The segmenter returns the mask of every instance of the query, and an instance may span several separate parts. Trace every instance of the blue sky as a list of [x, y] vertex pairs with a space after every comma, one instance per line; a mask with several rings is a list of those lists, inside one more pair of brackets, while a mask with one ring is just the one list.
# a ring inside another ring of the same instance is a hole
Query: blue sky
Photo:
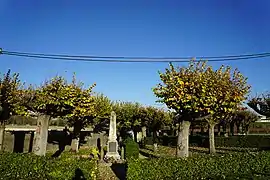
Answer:
[[[0, 0], [0, 17], [1, 21], [0, 30], [0, 46], [5, 50], [12, 51], [84, 55], [113, 56], [149, 56], [153, 57], [164, 56], [215, 56], [235, 54], [270, 52], [270, 0], [264, 0], [257, 1], [251, 0], [217, 0], [162, 1], [158, 0], [114, 1], [79, 1], [49, 0], [45, 1], [27, 0]], [[9, 68], [15, 72], [19, 72], [22, 80], [31, 83], [39, 84], [57, 74], [62, 75], [70, 79], [73, 72], [77, 72], [77, 77], [88, 85], [97, 82], [95, 90], [103, 93], [114, 100], [135, 101], [145, 104], [154, 105], [156, 99], [151, 90], [159, 81], [158, 70], [164, 70], [168, 64], [133, 64], [82, 62], [69, 62], [5, 56], [1, 54], [0, 59], [1, 63], [0, 72], [6, 72]], [[239, 69], [243, 74], [249, 78], [253, 93], [259, 93], [270, 89], [270, 58], [260, 58], [262, 59], [232, 62], [216, 62], [210, 64], [216, 67], [225, 64]], [[178, 65], [186, 65], [182, 63]]]

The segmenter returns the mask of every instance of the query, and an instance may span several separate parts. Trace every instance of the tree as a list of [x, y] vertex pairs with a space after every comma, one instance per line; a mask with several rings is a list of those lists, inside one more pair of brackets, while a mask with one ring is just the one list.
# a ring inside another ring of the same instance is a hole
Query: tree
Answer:
[[111, 100], [106, 96], [103, 94], [98, 94], [94, 96], [94, 102], [95, 110], [97, 115], [94, 119], [93, 126], [94, 124], [94, 130], [95, 132], [99, 132], [105, 129], [106, 128], [108, 128], [110, 116], [112, 109], [113, 104]]
[[19, 75], [20, 74], [16, 73], [11, 74], [11, 70], [10, 71], [9, 69], [7, 73], [0, 76], [0, 150], [3, 150], [3, 145], [5, 129], [5, 125], [6, 121], [10, 118], [11, 115], [22, 115], [26, 114], [26, 109], [22, 105], [19, 100], [19, 92], [21, 88], [21, 84], [19, 79]]
[[46, 152], [46, 148], [48, 135], [48, 130], [49, 120], [52, 118], [56, 118], [65, 116], [71, 113], [72, 98], [71, 100], [70, 95], [69, 87], [67, 81], [63, 77], [59, 76], [55, 76], [54, 78], [45, 81], [41, 86], [35, 87], [31, 85], [21, 93], [21, 101], [28, 110], [32, 112], [31, 114], [38, 117], [38, 121], [37, 123], [38, 127], [38, 131], [36, 135], [36, 139], [34, 151], [38, 155], [44, 156]]
[[246, 134], [247, 134], [249, 133], [249, 129], [250, 125], [258, 120], [259, 120], [259, 116], [246, 109], [241, 109], [235, 112], [235, 117], [234, 115], [233, 121], [237, 122], [238, 126], [238, 132], [240, 132], [239, 127], [242, 126], [242, 132]]
[[142, 119], [141, 117], [142, 122], [141, 123], [149, 129], [151, 129], [153, 133], [154, 151], [158, 150], [157, 149], [157, 143], [158, 141], [157, 132], [167, 125], [170, 125], [172, 121], [171, 115], [169, 113], [162, 109], [153, 107], [152, 106], [148, 106], [148, 107], [143, 108], [141, 114], [142, 112]]
[[84, 84], [81, 82], [76, 82], [76, 79], [74, 74], [73, 78], [72, 83], [67, 85], [65, 90], [67, 95], [68, 96], [65, 97], [69, 99], [68, 106], [68, 114], [64, 117], [66, 117], [70, 126], [74, 127], [71, 148], [72, 151], [78, 152], [79, 145], [80, 135], [81, 130], [83, 129], [93, 122], [94, 119], [97, 115], [95, 107], [95, 100], [93, 94], [93, 88], [97, 85], [95, 84], [92, 85], [86, 89], [83, 88]]
[[270, 117], [270, 93], [266, 93], [262, 94], [260, 96], [251, 98], [248, 103], [247, 103], [249, 107], [256, 111], [258, 113], [267, 117]]
[[142, 116], [141, 111], [142, 106], [138, 103], [126, 102], [115, 102], [113, 106], [113, 110], [114, 110], [117, 116], [117, 127], [120, 131], [120, 136], [124, 138], [127, 136], [127, 131], [128, 131], [132, 130], [134, 134], [134, 138], [136, 142], [137, 140], [137, 132], [140, 131], [141, 125]]
[[[162, 83], [158, 84], [153, 90], [155, 94], [159, 99], [159, 102], [162, 102], [166, 104], [168, 108], [173, 109], [179, 114], [178, 119], [180, 124], [178, 130], [177, 156], [186, 157], [188, 156], [189, 137], [189, 129], [191, 121], [206, 119], [210, 127], [209, 133], [210, 139], [210, 148], [213, 153], [214, 133], [213, 128], [216, 123], [223, 114], [223, 112], [227, 112], [232, 111], [235, 106], [244, 99], [243, 94], [246, 94], [249, 88], [246, 84], [246, 80], [236, 69], [233, 75], [233, 79], [231, 79], [229, 67], [224, 70], [223, 65], [219, 70], [214, 71], [211, 66], [207, 66], [205, 62], [199, 62], [195, 63], [193, 59], [187, 67], [183, 67], [175, 68], [171, 63], [169, 69], [167, 68], [164, 73], [159, 72]], [[225, 91], [230, 88], [233, 88], [228, 92]], [[233, 92], [234, 89], [237, 92]]]

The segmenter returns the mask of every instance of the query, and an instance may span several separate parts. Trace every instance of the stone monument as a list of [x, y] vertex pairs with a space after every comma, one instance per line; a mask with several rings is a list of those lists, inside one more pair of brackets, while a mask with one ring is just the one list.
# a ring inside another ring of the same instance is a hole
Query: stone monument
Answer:
[[119, 160], [120, 158], [120, 156], [118, 152], [118, 144], [117, 139], [116, 118], [116, 114], [113, 110], [111, 113], [109, 129], [109, 135], [107, 147], [107, 152], [105, 156], [105, 159], [114, 158], [112, 159]]
[[34, 145], [34, 149], [33, 150], [34, 154], [41, 156], [45, 156], [46, 152], [47, 144], [48, 134], [49, 118], [50, 120], [49, 116], [45, 115], [40, 115], [37, 121], [37, 127], [35, 135]]

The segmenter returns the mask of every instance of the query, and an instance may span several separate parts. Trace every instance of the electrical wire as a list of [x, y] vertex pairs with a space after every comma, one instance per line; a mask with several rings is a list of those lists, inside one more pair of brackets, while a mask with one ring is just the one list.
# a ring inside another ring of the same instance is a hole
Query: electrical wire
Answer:
[[[0, 49], [0, 54], [11, 56], [24, 57], [32, 58], [47, 59], [55, 60], [74, 61], [100, 62], [116, 62], [121, 63], [119, 62], [128, 63], [159, 63], [180, 62], [188, 62], [193, 58], [191, 57], [138, 57], [127, 57], [121, 56], [123, 57], [101, 56], [79, 56], [71, 55], [49, 54], [29, 53], [21, 52], [9, 51], [5, 51]], [[259, 53], [257, 54], [233, 55], [222, 56], [202, 57], [197, 57], [202, 61], [214, 62], [227, 61], [233, 61], [244, 60], [268, 57], [270, 56], [270, 53]], [[207, 59], [208, 60], [203, 60], [203, 59]]]

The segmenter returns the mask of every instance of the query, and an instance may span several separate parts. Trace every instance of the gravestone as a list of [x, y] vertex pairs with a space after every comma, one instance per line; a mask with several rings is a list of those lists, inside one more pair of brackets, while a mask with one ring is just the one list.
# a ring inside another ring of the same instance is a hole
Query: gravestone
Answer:
[[117, 133], [116, 124], [116, 115], [114, 111], [112, 111], [110, 119], [109, 132], [108, 142], [107, 147], [107, 152], [105, 156], [105, 159], [114, 158], [112, 159], [119, 160], [120, 158], [120, 156], [118, 152], [118, 147], [117, 136], [116, 131]]
[[41, 156], [45, 156], [46, 152], [47, 144], [48, 134], [49, 118], [50, 120], [49, 116], [46, 115], [42, 115], [38, 117], [37, 123], [37, 127], [35, 135], [34, 146], [33, 150], [35, 154]]

